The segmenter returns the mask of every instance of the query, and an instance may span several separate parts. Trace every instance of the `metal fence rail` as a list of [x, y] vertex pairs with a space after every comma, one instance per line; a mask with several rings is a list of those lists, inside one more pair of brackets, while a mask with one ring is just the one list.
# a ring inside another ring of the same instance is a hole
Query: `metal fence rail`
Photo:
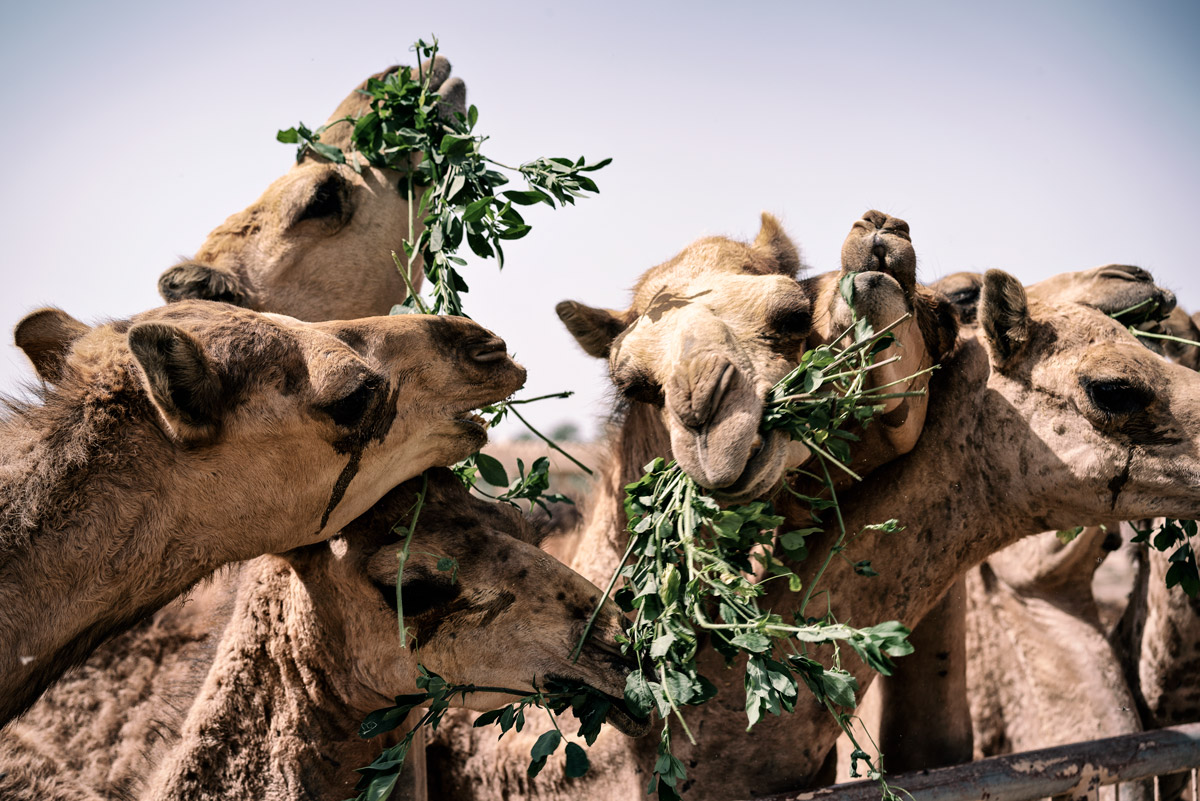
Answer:
[[[1065, 799], [1096, 799], [1102, 786], [1139, 781], [1200, 768], [1200, 722], [1152, 731], [991, 758], [947, 768], [888, 776], [887, 780], [902, 800], [901, 788], [918, 801], [1026, 801], [1054, 797]], [[859, 781], [795, 793], [788, 793], [764, 797], [758, 801], [880, 801], [880, 785], [871, 781]]]

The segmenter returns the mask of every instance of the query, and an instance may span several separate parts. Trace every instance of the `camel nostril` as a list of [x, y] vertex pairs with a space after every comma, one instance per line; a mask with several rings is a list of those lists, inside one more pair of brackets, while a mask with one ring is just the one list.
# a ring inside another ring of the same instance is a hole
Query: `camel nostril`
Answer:
[[500, 361], [507, 358], [506, 342], [498, 337], [470, 346], [467, 351], [468, 356], [474, 361], [486, 363]]
[[872, 250], [872, 255], [878, 262], [878, 268], [883, 269], [886, 265], [888, 250], [887, 246], [881, 240], [877, 233]]

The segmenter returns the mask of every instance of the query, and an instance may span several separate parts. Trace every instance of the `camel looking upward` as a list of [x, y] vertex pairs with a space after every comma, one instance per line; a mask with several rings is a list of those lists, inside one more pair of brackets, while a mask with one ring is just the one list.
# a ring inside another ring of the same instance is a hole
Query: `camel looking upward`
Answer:
[[[310, 151], [267, 189], [254, 204], [235, 214], [210, 233], [192, 259], [167, 269], [159, 279], [159, 291], [167, 302], [187, 298], [223, 301], [262, 311], [277, 312], [312, 321], [384, 315], [406, 297], [406, 285], [391, 259], [391, 251], [402, 253], [401, 243], [409, 234], [408, 186], [398, 171], [364, 165], [360, 174], [347, 164], [336, 164]], [[450, 78], [451, 63], [440, 57], [422, 67], [431, 77], [431, 87], [441, 95], [441, 108], [466, 112], [466, 87], [460, 78]], [[369, 112], [369, 99], [355, 88], [329, 117], [329, 121]], [[349, 150], [352, 126], [339, 123], [323, 133], [320, 141]], [[411, 280], [418, 290], [424, 275], [418, 262], [411, 266]], [[394, 66], [372, 77], [382, 79], [400, 68]]]
[[221, 564], [319, 542], [359, 515], [393, 486], [431, 466], [453, 462], [478, 449], [487, 434], [468, 410], [506, 397], [524, 382], [525, 372], [508, 358], [503, 341], [468, 320], [411, 316], [313, 324], [206, 302], [186, 302], [92, 329], [57, 310], [36, 311], [17, 326], [17, 340], [46, 380], [39, 405], [16, 405], [0, 426], [0, 722], [20, 713], [65, 669], [85, 658], [101, 641], [168, 602]]

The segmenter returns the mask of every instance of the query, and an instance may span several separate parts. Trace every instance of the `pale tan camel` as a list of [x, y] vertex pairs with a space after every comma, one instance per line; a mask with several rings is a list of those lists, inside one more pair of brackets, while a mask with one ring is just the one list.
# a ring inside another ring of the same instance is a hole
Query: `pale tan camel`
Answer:
[[[620, 697], [631, 664], [618, 652], [619, 612], [609, 603], [577, 664], [569, 657], [600, 590], [535, 547], [540, 534], [514, 507], [474, 499], [449, 470], [431, 470], [401, 587], [410, 648], [401, 649], [396, 620], [397, 557], [403, 545], [392, 527], [409, 523], [423, 479], [413, 479], [393, 491], [331, 541], [255, 560], [221, 576], [201, 600], [206, 608], [174, 608], [156, 630], [129, 633], [124, 654], [97, 652], [95, 662], [132, 665], [128, 652], [160, 653], [148, 668], [166, 697], [121, 709], [117, 702], [130, 691], [123, 677], [94, 670], [84, 686], [51, 689], [46, 701], [0, 734], [0, 796], [13, 801], [63, 801], [75, 787], [100, 796], [213, 799], [342, 799], [352, 795], [356, 768], [370, 763], [390, 736], [367, 742], [356, 736], [359, 723], [369, 711], [388, 705], [395, 695], [415, 692], [418, 663], [454, 682], [530, 691], [548, 678], [573, 679]], [[193, 666], [198, 649], [163, 649], [163, 630], [185, 641], [208, 639], [208, 649]], [[486, 709], [511, 702], [514, 696], [478, 692], [465, 698], [467, 708]], [[615, 707], [609, 719], [627, 732], [646, 729]], [[97, 725], [97, 706], [122, 723]], [[163, 740], [156, 743], [147, 720], [158, 720]], [[436, 569], [440, 558], [455, 559], [453, 572]], [[172, 688], [166, 678], [185, 683]]]
[[[1119, 544], [1115, 521], [1108, 521], [1109, 533], [1091, 526], [1067, 546], [1052, 532], [1023, 540], [990, 557], [981, 568], [968, 574], [966, 587], [952, 595], [927, 633], [918, 629], [916, 638], [929, 638], [923, 650], [901, 664], [896, 676], [882, 681], [880, 739], [892, 770], [913, 770], [966, 761], [974, 754], [986, 756], [1126, 733], [1141, 729], [1132, 696], [1100, 621], [1091, 589], [1092, 575], [1106, 553]], [[1108, 265], [1091, 270], [1059, 274], [1027, 288], [1030, 298], [1080, 302], [1111, 314], [1152, 299], [1164, 313], [1175, 305], [1174, 295], [1156, 285], [1148, 272], [1127, 265]], [[952, 299], [964, 319], [973, 321], [983, 275], [960, 272], [934, 284]], [[949, 671], [938, 655], [960, 650], [965, 636], [968, 668]], [[952, 738], [928, 734], [948, 730], [959, 732]], [[973, 725], [975, 742], [961, 735]]]
[[[1172, 508], [1186, 517], [1200, 510], [1200, 464], [1195, 451], [1200, 422], [1200, 377], [1164, 362], [1140, 346], [1121, 326], [1098, 311], [1073, 304], [1027, 304], [1023, 287], [1005, 273], [991, 272], [984, 281], [980, 336], [965, 336], [932, 381], [925, 433], [909, 454], [880, 469], [843, 497], [849, 531], [897, 515], [908, 528], [903, 535], [862, 534], [850, 548], [849, 561], [833, 560], [834, 614], [862, 625], [891, 618], [911, 623], [920, 619], [964, 570], [1029, 531], [1109, 520], [1136, 508]], [[713, 702], [686, 714], [702, 742], [695, 750], [677, 735], [693, 797], [744, 797], [812, 783], [837, 733], [832, 721], [814, 705], [787, 716], [760, 722], [750, 734], [742, 734], [742, 686], [714, 660], [701, 668], [719, 683], [720, 693]], [[459, 727], [447, 732], [451, 753], [474, 755], [432, 773], [454, 783], [444, 794], [478, 798], [579, 796], [579, 788], [567, 789], [553, 773], [527, 784], [517, 774], [524, 745], [516, 741], [492, 745]], [[614, 461], [599, 492], [618, 498], [620, 486], [654, 455], [667, 455], [672, 439], [653, 404], [631, 403], [611, 443]], [[627, 744], [603, 738], [596, 760], [611, 765], [614, 777], [606, 786], [631, 793], [643, 788], [654, 758], [653, 741]], [[580, 571], [595, 578], [607, 576], [624, 551], [623, 520], [612, 516], [579, 550]], [[637, 381], [639, 364], [616, 361], [613, 378], [634, 397], [641, 395], [648, 381]], [[786, 616], [795, 602], [779, 589], [769, 592], [766, 604]], [[854, 575], [849, 563], [868, 557], [883, 576], [871, 579]], [[755, 263], [744, 253], [725, 245], [705, 247], [701, 252], [730, 254], [738, 265]], [[854, 672], [865, 688], [872, 676], [852, 659]], [[593, 326], [614, 345], [622, 330]], [[577, 325], [571, 329], [585, 343], [589, 328]], [[659, 295], [689, 296], [669, 287]], [[675, 272], [686, 279], [686, 258]], [[815, 565], [801, 565], [808, 579]]]
[[[410, 212], [415, 215], [418, 193], [410, 210], [406, 182], [398, 171], [361, 165], [361, 174], [347, 164], [336, 164], [310, 151], [283, 176], [270, 185], [254, 204], [235, 214], [210, 233], [193, 258], [165, 271], [159, 281], [159, 291], [167, 301], [192, 298], [224, 301], [262, 311], [277, 312], [312, 321], [384, 315], [407, 295], [404, 280], [392, 262], [391, 251], [402, 254], [401, 242], [408, 236]], [[450, 78], [450, 63], [440, 56], [432, 66], [427, 62], [423, 69], [432, 71], [431, 86], [441, 94], [443, 109], [465, 111], [466, 88], [460, 78]], [[368, 112], [370, 99], [355, 89], [339, 105], [328, 121]], [[351, 125], [339, 123], [322, 134], [321, 141], [349, 150]], [[423, 276], [418, 262], [411, 266], [411, 280], [419, 290]], [[373, 77], [382, 78], [400, 68], [392, 67]]]
[[398, 482], [476, 451], [487, 434], [468, 410], [506, 397], [524, 383], [525, 371], [507, 357], [503, 341], [468, 320], [413, 316], [312, 324], [207, 302], [188, 302], [143, 313], [128, 320], [90, 328], [56, 309], [37, 311], [17, 324], [17, 341], [47, 380], [37, 404], [14, 404], [0, 426], [0, 722], [24, 710], [61, 672], [85, 658], [100, 642], [165, 604], [222, 564], [321, 541], [363, 512]]

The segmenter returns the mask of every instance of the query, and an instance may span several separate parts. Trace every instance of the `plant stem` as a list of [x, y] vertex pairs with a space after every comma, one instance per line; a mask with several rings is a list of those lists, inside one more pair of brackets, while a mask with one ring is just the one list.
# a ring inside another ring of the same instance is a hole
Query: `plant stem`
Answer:
[[582, 469], [589, 475], [594, 475], [593, 471], [559, 446], [552, 440], [547, 437], [535, 428], [522, 416], [518, 410], [510, 407], [511, 412], [517, 416], [528, 429], [555, 450], [566, 456], [569, 460]]

